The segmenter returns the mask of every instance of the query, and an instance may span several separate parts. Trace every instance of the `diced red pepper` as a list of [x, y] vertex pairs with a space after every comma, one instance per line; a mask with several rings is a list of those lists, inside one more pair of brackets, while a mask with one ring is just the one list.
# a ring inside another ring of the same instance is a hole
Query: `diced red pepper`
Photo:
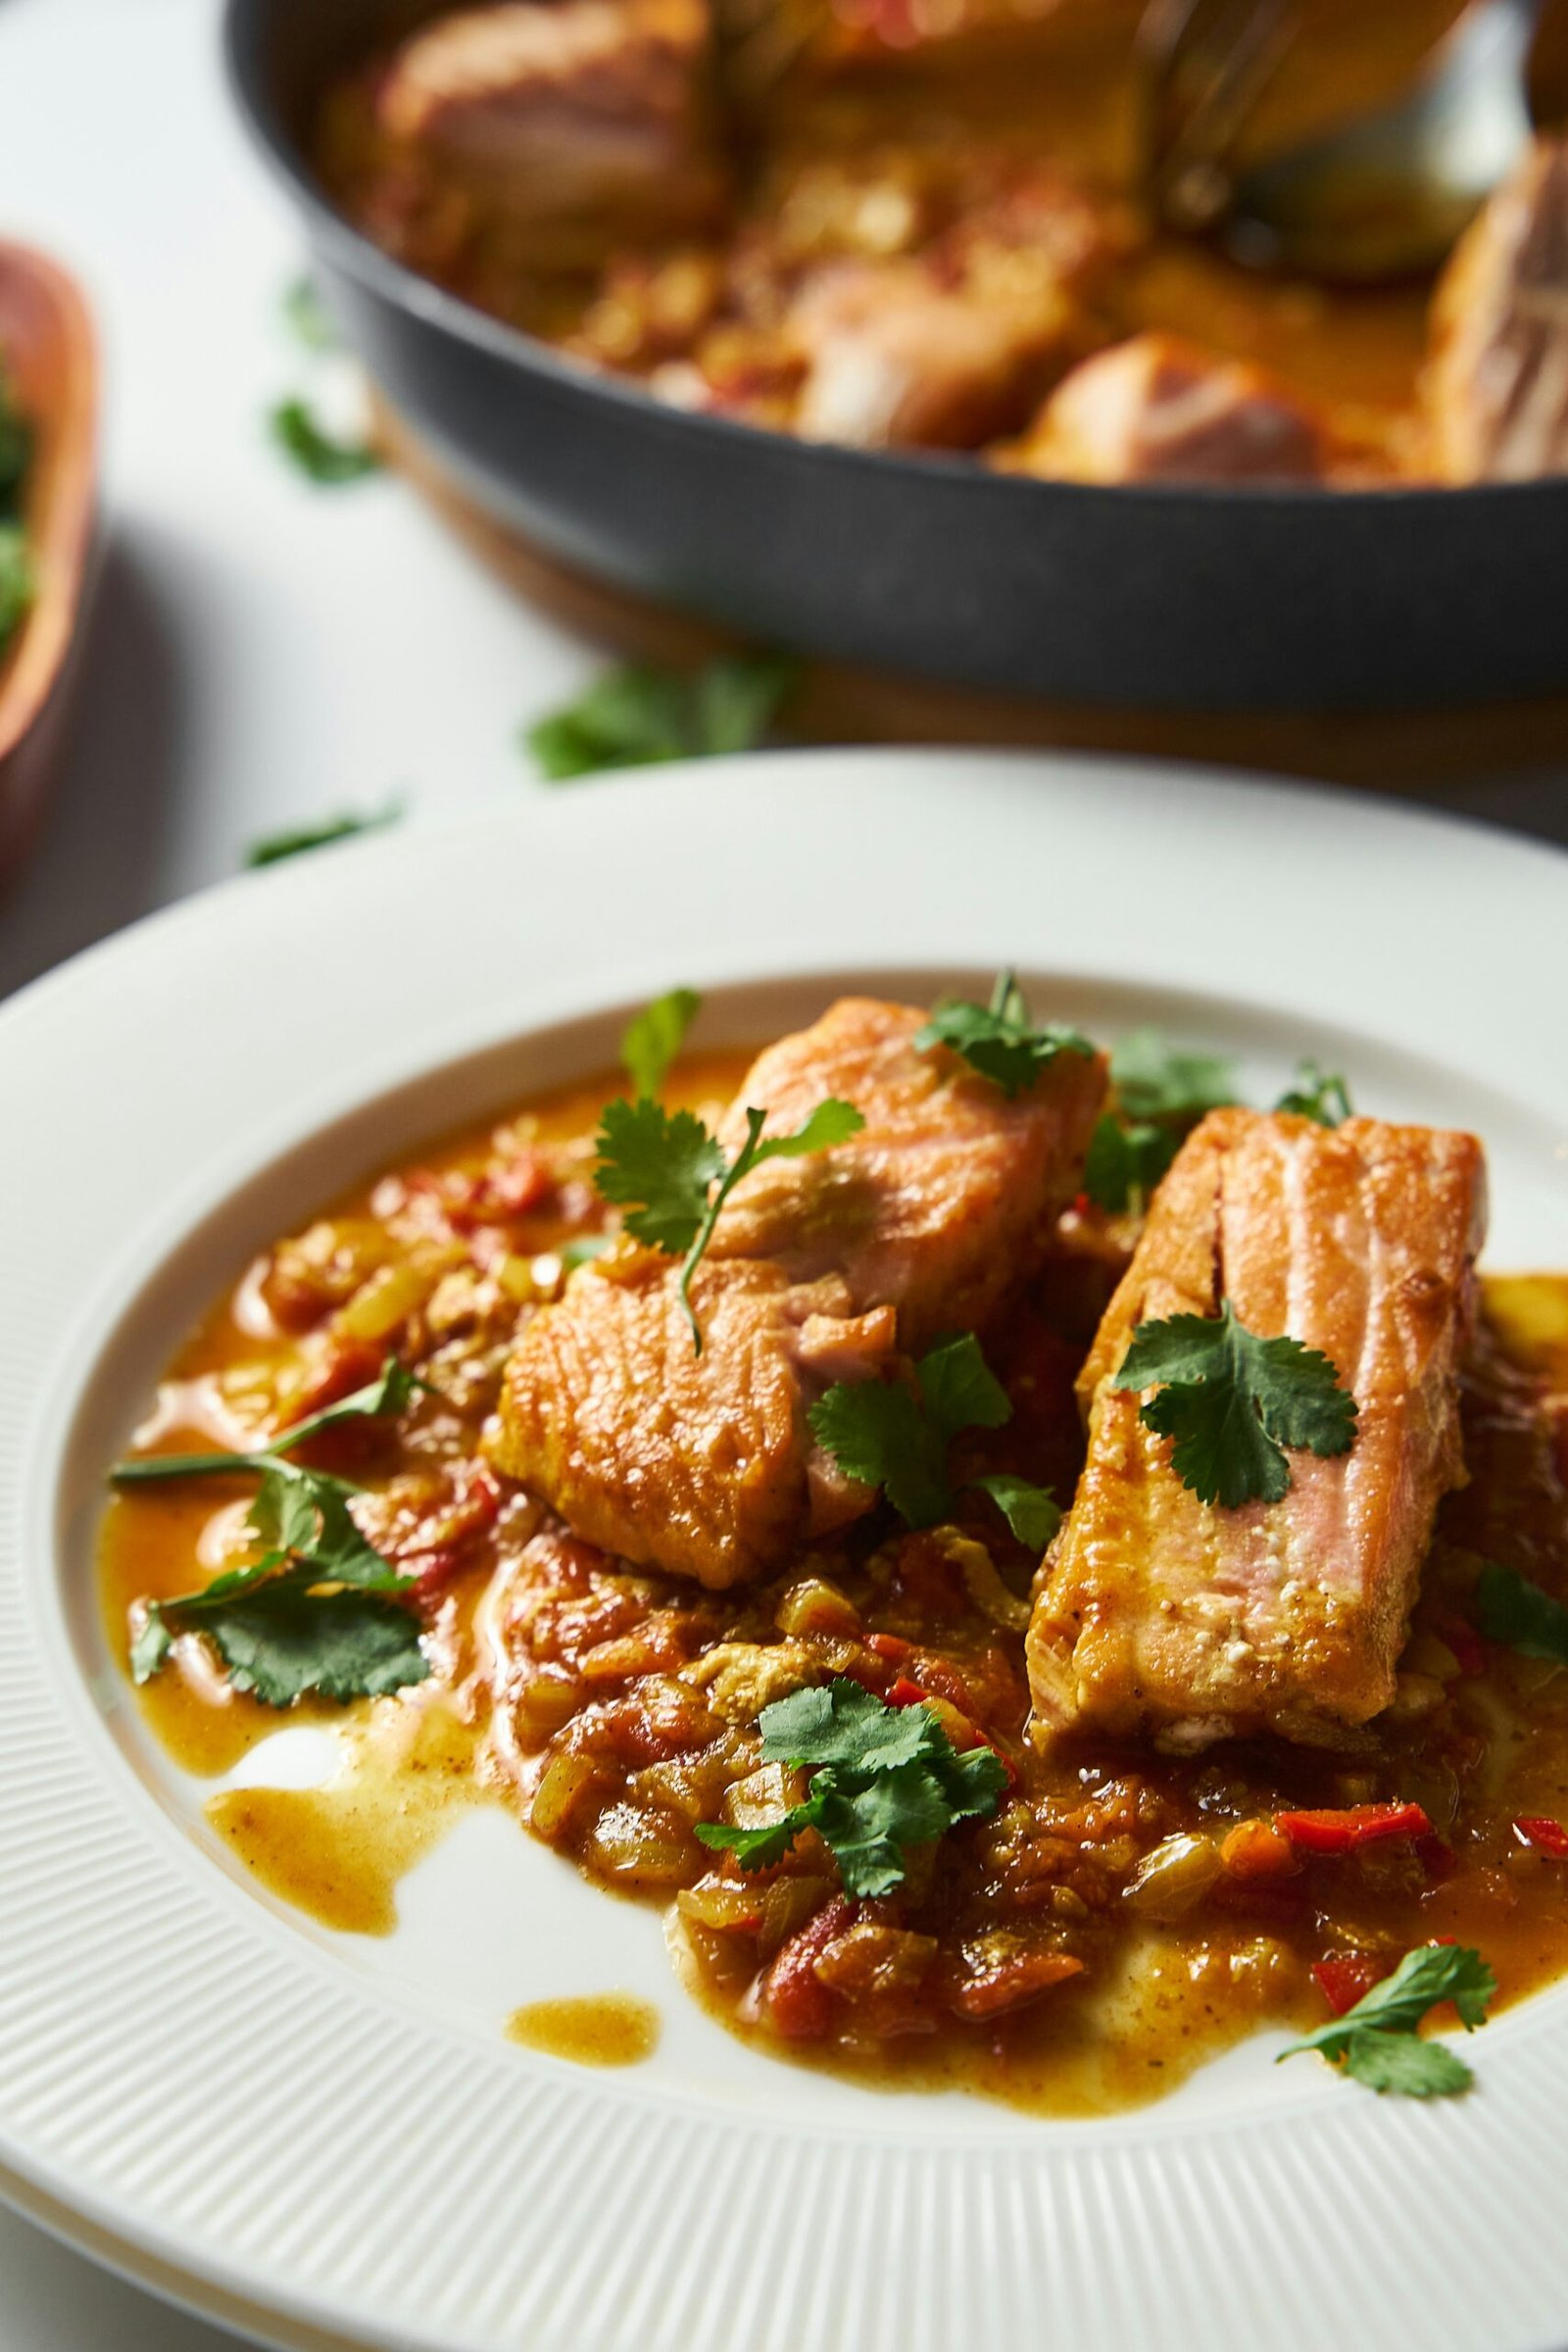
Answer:
[[866, 1637], [864, 1645], [878, 1656], [891, 1663], [900, 1664], [912, 1653], [913, 1644], [902, 1638], [882, 1633], [873, 1633]]
[[1527, 1816], [1516, 1818], [1512, 1824], [1515, 1835], [1523, 1842], [1556, 1859], [1568, 1859], [1568, 1831], [1561, 1822], [1549, 1817]]
[[1010, 2012], [1054, 1986], [1083, 1973], [1086, 1964], [1079, 1958], [1054, 1949], [1039, 1949], [1010, 1955], [966, 1977], [955, 1986], [950, 1997], [952, 2007], [961, 2016], [973, 2022], [984, 2022]]
[[760, 2006], [768, 2023], [782, 2038], [801, 2041], [823, 2039], [832, 2029], [837, 1997], [815, 1975], [815, 1963], [830, 1943], [853, 1923], [857, 1907], [843, 1896], [830, 1900], [782, 1945], [760, 1980]]
[[928, 1694], [921, 1685], [901, 1674], [888, 1690], [885, 1703], [896, 1708], [924, 1703]]
[[1476, 1629], [1460, 1618], [1445, 1618], [1438, 1627], [1438, 1636], [1454, 1656], [1463, 1676], [1479, 1676], [1485, 1671], [1486, 1661], [1485, 1643]]
[[1359, 2002], [1371, 1988], [1389, 1973], [1387, 1965], [1366, 1952], [1330, 1954], [1312, 1967], [1311, 1974], [1330, 2008], [1338, 2016], [1343, 2016]]
[[1432, 1834], [1432, 1825], [1424, 1809], [1417, 1804], [1380, 1803], [1348, 1807], [1276, 1813], [1274, 1826], [1300, 1851], [1322, 1854], [1342, 1854], [1382, 1838], [1401, 1837], [1422, 1838]]

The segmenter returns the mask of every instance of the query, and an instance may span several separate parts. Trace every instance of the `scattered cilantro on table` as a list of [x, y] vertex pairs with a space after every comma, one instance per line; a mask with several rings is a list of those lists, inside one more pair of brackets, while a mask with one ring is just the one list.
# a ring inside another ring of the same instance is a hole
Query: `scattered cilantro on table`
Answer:
[[283, 291], [280, 306], [284, 320], [299, 344], [310, 353], [322, 354], [338, 350], [341, 342], [334, 319], [324, 303], [315, 277], [307, 270], [297, 275]]
[[1040, 1072], [1064, 1052], [1092, 1059], [1096, 1050], [1090, 1040], [1072, 1028], [1058, 1024], [1033, 1025], [1025, 999], [1011, 971], [998, 976], [988, 1005], [954, 999], [937, 1005], [912, 1042], [923, 1053], [941, 1044], [956, 1052], [977, 1072], [999, 1086], [1009, 1101], [1031, 1086]]
[[150, 1603], [130, 1652], [133, 1678], [144, 1684], [166, 1663], [175, 1636], [191, 1630], [208, 1637], [223, 1662], [233, 1688], [280, 1708], [310, 1690], [334, 1699], [382, 1694], [425, 1679], [429, 1671], [416, 1622], [403, 1602], [416, 1581], [405, 1578], [366, 1540], [350, 1509], [353, 1482], [306, 1467], [288, 1457], [321, 1432], [356, 1420], [391, 1417], [404, 1410], [418, 1383], [391, 1357], [375, 1381], [289, 1429], [259, 1450], [155, 1455], [119, 1461], [111, 1471], [112, 1482], [123, 1488], [173, 1478], [256, 1473], [260, 1480], [247, 1523], [266, 1549], [254, 1564], [222, 1574], [199, 1591]]
[[1475, 1591], [1475, 1621], [1479, 1631], [1487, 1638], [1534, 1658], [1568, 1664], [1568, 1607], [1516, 1571], [1489, 1560], [1481, 1568]]
[[527, 726], [523, 739], [547, 781], [564, 782], [601, 771], [734, 753], [754, 748], [765, 739], [798, 681], [798, 665], [778, 654], [760, 653], [724, 657], [687, 674], [645, 664], [621, 665], [601, 675], [572, 703]]
[[594, 1180], [602, 1199], [625, 1209], [624, 1228], [638, 1241], [683, 1259], [678, 1292], [700, 1354], [703, 1341], [690, 1298], [690, 1282], [709, 1245], [719, 1215], [734, 1187], [748, 1174], [771, 1158], [804, 1156], [845, 1142], [864, 1126], [863, 1116], [851, 1103], [832, 1098], [818, 1104], [799, 1128], [787, 1134], [763, 1137], [766, 1109], [747, 1107], [747, 1137], [732, 1159], [700, 1118], [686, 1109], [670, 1114], [646, 1096], [634, 1102], [616, 1099], [606, 1106], [598, 1137]]
[[1304, 1056], [1298, 1064], [1294, 1084], [1279, 1099], [1275, 1105], [1276, 1110], [1305, 1116], [1326, 1127], [1336, 1127], [1354, 1112], [1345, 1078], [1340, 1074], [1327, 1071], [1314, 1059]]
[[382, 459], [368, 443], [344, 441], [325, 432], [303, 398], [293, 397], [278, 403], [269, 415], [273, 440], [301, 473], [318, 486], [334, 487], [357, 482], [382, 469]]
[[1305, 1448], [1322, 1457], [1344, 1453], [1353, 1444], [1358, 1408], [1327, 1356], [1288, 1337], [1261, 1339], [1244, 1329], [1227, 1299], [1215, 1318], [1187, 1314], [1139, 1325], [1111, 1387], [1124, 1391], [1156, 1390], [1140, 1410], [1145, 1425], [1174, 1440], [1171, 1464], [1184, 1484], [1206, 1503], [1234, 1507], [1256, 1498], [1275, 1503], [1292, 1484], [1284, 1448]]
[[1474, 2080], [1471, 2068], [1443, 2044], [1422, 2039], [1416, 2031], [1434, 2005], [1451, 2000], [1467, 2033], [1486, 2022], [1487, 2005], [1496, 1992], [1495, 1978], [1477, 1950], [1457, 1945], [1429, 1944], [1407, 1953], [1392, 1976], [1372, 1987], [1352, 2008], [1280, 2053], [1280, 2060], [1313, 2049], [1347, 2076], [1377, 2091], [1423, 2097], [1450, 2095], [1467, 2089]]
[[813, 1772], [807, 1796], [773, 1823], [750, 1829], [700, 1823], [696, 1835], [708, 1847], [731, 1851], [743, 1869], [767, 1867], [781, 1861], [803, 1829], [816, 1829], [835, 1856], [846, 1890], [857, 1897], [881, 1895], [903, 1883], [910, 1848], [940, 1837], [963, 1820], [992, 1815], [1006, 1785], [1006, 1767], [988, 1744], [960, 1753], [926, 1705], [889, 1706], [851, 1679], [840, 1677], [823, 1686], [804, 1689], [764, 1708], [760, 1717], [763, 1759]]
[[[873, 1380], [835, 1384], [809, 1409], [808, 1419], [815, 1437], [847, 1476], [883, 1490], [906, 1524], [918, 1530], [952, 1518], [955, 1502], [946, 1468], [951, 1440], [965, 1428], [999, 1428], [1011, 1417], [1011, 1401], [987, 1365], [975, 1336], [963, 1333], [937, 1343], [915, 1365], [915, 1387]], [[1011, 1474], [994, 1474], [966, 1482], [986, 1493], [1004, 1513], [1016, 1538], [1030, 1547], [1044, 1549], [1061, 1515], [1047, 1491]]]
[[627, 1023], [620, 1042], [620, 1059], [637, 1099], [657, 1097], [701, 1006], [701, 996], [689, 988], [676, 988], [652, 1001]]
[[357, 835], [383, 829], [396, 823], [403, 813], [402, 803], [394, 801], [378, 811], [364, 813], [345, 812], [314, 823], [303, 824], [257, 839], [247, 846], [244, 855], [245, 866], [257, 869]]

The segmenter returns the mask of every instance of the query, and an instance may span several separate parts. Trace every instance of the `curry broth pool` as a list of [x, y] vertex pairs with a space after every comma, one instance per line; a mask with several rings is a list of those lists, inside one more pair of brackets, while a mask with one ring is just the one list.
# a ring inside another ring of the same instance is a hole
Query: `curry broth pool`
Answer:
[[[1024, 1745], [1023, 1628], [1033, 1561], [982, 1496], [966, 1495], [951, 1528], [902, 1533], [886, 1512], [803, 1550], [782, 1577], [721, 1594], [624, 1567], [578, 1541], [487, 1464], [482, 1437], [515, 1330], [561, 1285], [563, 1246], [600, 1234], [607, 1218], [589, 1178], [609, 1077], [550, 1095], [504, 1125], [475, 1126], [354, 1191], [249, 1269], [176, 1357], [138, 1442], [159, 1452], [249, 1445], [364, 1383], [393, 1349], [427, 1383], [394, 1424], [327, 1431], [311, 1459], [364, 1486], [367, 1532], [416, 1588], [429, 1678], [391, 1696], [275, 1711], [233, 1690], [199, 1637], [187, 1634], [136, 1695], [148, 1725], [176, 1765], [217, 1778], [286, 1721], [336, 1732], [337, 1770], [319, 1788], [224, 1788], [206, 1807], [214, 1831], [270, 1893], [341, 1933], [390, 1934], [398, 1884], [467, 1803], [503, 1804], [604, 1888], [661, 1907], [678, 1980], [757, 2047], [880, 2084], [954, 2084], [1044, 2113], [1098, 2114], [1161, 2095], [1201, 2061], [1264, 2024], [1321, 2024], [1324, 1966], [1385, 1974], [1395, 1954], [1446, 1937], [1480, 1949], [1511, 2001], [1568, 1970], [1568, 1863], [1520, 1838], [1515, 1821], [1568, 1816], [1568, 1672], [1479, 1640], [1469, 1620], [1478, 1561], [1498, 1557], [1561, 1594], [1567, 1531], [1555, 1397], [1568, 1394], [1568, 1276], [1495, 1276], [1463, 1391], [1470, 1482], [1445, 1503], [1393, 1710], [1333, 1753], [1258, 1740], [1175, 1758], [1087, 1740], [1047, 1760]], [[975, 1724], [1007, 1762], [1009, 1785], [992, 1818], [966, 1822], [912, 1865], [895, 1893], [846, 1905], [825, 1847], [808, 1832], [775, 1869], [749, 1876], [694, 1836], [729, 1804], [778, 1809], [782, 1768], [760, 1763], [755, 1716], [808, 1660], [885, 1695], [909, 1685]], [[967, 1469], [1014, 1472], [1069, 1496], [1083, 1447], [1070, 1386], [1131, 1239], [1127, 1224], [1078, 1204], [1040, 1277], [984, 1331], [986, 1353], [1013, 1407], [1006, 1426], [962, 1438]], [[106, 1509], [99, 1567], [104, 1623], [122, 1666], [144, 1603], [189, 1592], [255, 1552], [244, 1523], [255, 1482], [231, 1477], [121, 1489]], [[1234, 1833], [1284, 1808], [1420, 1803], [1432, 1832], [1249, 1876], [1213, 1860]], [[988, 2014], [954, 2005], [954, 1956], [985, 1939], [1031, 1970], [1027, 1999]], [[749, 1054], [686, 1055], [665, 1102], [711, 1111], [738, 1088]], [[658, 2036], [628, 2025], [608, 2046], [625, 2063]], [[540, 2018], [514, 2037], [573, 2054]]]

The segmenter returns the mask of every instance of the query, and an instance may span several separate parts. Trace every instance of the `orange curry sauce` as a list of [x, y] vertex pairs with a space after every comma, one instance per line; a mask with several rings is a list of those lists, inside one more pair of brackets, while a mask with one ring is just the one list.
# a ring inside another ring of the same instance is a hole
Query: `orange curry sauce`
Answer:
[[[208, 1808], [216, 1830], [270, 1889], [336, 1929], [388, 1933], [398, 1877], [429, 1847], [457, 1798], [495, 1800], [604, 1887], [663, 1906], [681, 1979], [732, 2027], [767, 2048], [885, 2084], [953, 2082], [1043, 2111], [1101, 2112], [1154, 2096], [1262, 2021], [1314, 2025], [1330, 2014], [1317, 1968], [1365, 1985], [1415, 1944], [1446, 1936], [1479, 1946], [1511, 2000], [1568, 1969], [1568, 1864], [1520, 1839], [1517, 1817], [1568, 1817], [1568, 1672], [1484, 1643], [1470, 1627], [1470, 1592], [1483, 1554], [1568, 1597], [1568, 1505], [1560, 1473], [1568, 1416], [1568, 1277], [1494, 1278], [1464, 1395], [1470, 1485], [1446, 1500], [1392, 1711], [1332, 1754], [1256, 1740], [1180, 1759], [1092, 1745], [1044, 1761], [1024, 1745], [1023, 1619], [1033, 1564], [981, 1495], [956, 1529], [910, 1535], [881, 1511], [766, 1586], [719, 1595], [626, 1568], [589, 1548], [485, 1464], [482, 1435], [514, 1332], [562, 1279], [556, 1247], [603, 1221], [588, 1176], [606, 1081], [552, 1097], [500, 1130], [469, 1131], [360, 1189], [254, 1265], [177, 1356], [140, 1440], [151, 1450], [249, 1444], [370, 1378], [393, 1348], [431, 1384], [396, 1424], [355, 1424], [317, 1443], [311, 1460], [364, 1482], [364, 1528], [417, 1585], [432, 1679], [394, 1697], [293, 1712], [339, 1728], [344, 1761], [325, 1789], [224, 1791]], [[879, 1694], [929, 1693], [959, 1740], [991, 1740], [1015, 1776], [996, 1814], [913, 1854], [905, 1886], [879, 1901], [846, 1902], [826, 1848], [808, 1832], [781, 1867], [749, 1876], [696, 1840], [697, 1822], [766, 1820], [799, 1792], [779, 1766], [760, 1766], [756, 1714], [783, 1689], [849, 1674]], [[1008, 1425], [956, 1442], [955, 1477], [1008, 1468], [1069, 1495], [1082, 1445], [1070, 1384], [1130, 1236], [1069, 1215], [1054, 1261], [983, 1341], [1014, 1405]], [[190, 1590], [251, 1552], [243, 1521], [251, 1481], [185, 1480], [120, 1492], [108, 1506], [100, 1554], [104, 1618], [122, 1663], [138, 1601]], [[139, 1701], [172, 1759], [197, 1775], [224, 1771], [282, 1719], [229, 1689], [198, 1638], [186, 1635]], [[1255, 1829], [1278, 1810], [1418, 1802], [1433, 1833], [1304, 1858]], [[612, 2061], [652, 2045], [653, 2028], [609, 2036], [519, 2016], [516, 2038]], [[668, 1098], [702, 1106], [728, 1098], [745, 1058], [689, 1056]]]

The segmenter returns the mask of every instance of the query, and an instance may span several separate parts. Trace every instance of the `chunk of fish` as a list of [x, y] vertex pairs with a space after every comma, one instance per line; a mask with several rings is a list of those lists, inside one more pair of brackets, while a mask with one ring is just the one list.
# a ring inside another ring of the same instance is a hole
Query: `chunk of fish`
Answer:
[[720, 189], [710, 106], [711, 29], [704, 0], [508, 0], [508, 4], [449, 13], [414, 32], [396, 52], [377, 93], [377, 120], [387, 136], [436, 167], [486, 218], [519, 225], [593, 219], [638, 241], [707, 218]]
[[1568, 141], [1539, 140], [1462, 238], [1440, 285], [1433, 307], [1434, 336], [1426, 388], [1439, 472], [1456, 482], [1518, 480], [1568, 472]]
[[902, 1351], [918, 1351], [943, 1331], [977, 1325], [1038, 1263], [1054, 1218], [1074, 1193], [1106, 1082], [1102, 1057], [1062, 1054], [1012, 1102], [945, 1048], [914, 1049], [924, 1012], [871, 1000], [842, 1000], [811, 1028], [769, 1049], [756, 1062], [720, 1130], [728, 1151], [744, 1139], [746, 1106], [765, 1107], [774, 1132], [797, 1125], [829, 1095], [855, 1102], [866, 1126], [844, 1145], [806, 1158], [768, 1162], [738, 1187], [692, 1287], [705, 1346], [697, 1355], [678, 1297], [678, 1268], [665, 1255], [627, 1248], [577, 1271], [563, 1298], [531, 1321], [508, 1364], [495, 1457], [500, 1467], [548, 1500], [579, 1535], [631, 1560], [723, 1588], [779, 1567], [800, 1541], [853, 1519], [872, 1498], [816, 1448], [806, 1417], [810, 1403], [838, 1379], [875, 1377]]
[[[1189, 1139], [1157, 1193], [1139, 1246], [1099, 1331], [1079, 1383], [1089, 1426], [1088, 1459], [1071, 1508], [1046, 1560], [1027, 1645], [1036, 1738], [1043, 1743], [1084, 1726], [1118, 1737], [1145, 1734], [1172, 1749], [1267, 1729], [1302, 1742], [1329, 1742], [1386, 1708], [1440, 1497], [1464, 1479], [1455, 1374], [1473, 1319], [1474, 1266], [1486, 1224], [1482, 1146], [1467, 1134], [1353, 1118], [1332, 1131], [1301, 1117], [1228, 1109], [1209, 1114]], [[1290, 1491], [1280, 1502], [1206, 1506], [1171, 1469], [1171, 1444], [1141, 1422], [1139, 1396], [1110, 1387], [1137, 1324], [1182, 1314], [1215, 1315], [1223, 1298], [1254, 1335], [1287, 1335], [1327, 1354], [1359, 1406], [1351, 1450], [1329, 1459], [1292, 1450]]]
[[1257, 483], [1320, 479], [1326, 468], [1324, 436], [1319, 422], [1299, 399], [1256, 368], [1221, 358], [1165, 333], [1151, 330], [1083, 362], [1055, 389], [1023, 441], [1005, 458], [1008, 468], [1048, 477], [1102, 483], [1228, 481]]

